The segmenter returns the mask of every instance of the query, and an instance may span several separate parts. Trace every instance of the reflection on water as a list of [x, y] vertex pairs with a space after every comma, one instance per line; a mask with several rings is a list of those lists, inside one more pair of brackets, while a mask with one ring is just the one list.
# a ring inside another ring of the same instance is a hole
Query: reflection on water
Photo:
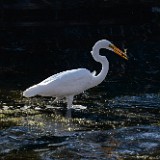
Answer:
[[1, 91], [0, 116], [0, 155], [1, 159], [36, 159], [44, 159], [48, 160], [55, 159], [100, 159], [104, 160], [109, 159], [160, 159], [160, 126], [160, 96], [158, 93], [154, 94], [147, 94], [120, 96], [113, 96], [109, 98], [104, 91], [100, 87], [96, 89], [79, 96], [75, 100], [75, 104], [79, 104], [87, 108], [76, 108], [69, 111], [66, 108], [66, 104], [62, 102], [56, 104], [52, 104], [52, 98], [41, 98], [37, 97], [32, 99], [33, 100], [23, 99], [20, 95], [20, 91]]

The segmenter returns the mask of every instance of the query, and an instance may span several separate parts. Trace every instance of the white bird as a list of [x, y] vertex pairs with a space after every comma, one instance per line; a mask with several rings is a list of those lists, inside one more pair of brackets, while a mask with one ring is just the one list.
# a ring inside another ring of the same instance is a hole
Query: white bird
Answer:
[[27, 89], [23, 92], [23, 96], [28, 97], [32, 97], [37, 95], [44, 96], [55, 97], [54, 103], [55, 102], [63, 98], [66, 98], [67, 104], [67, 108], [71, 108], [72, 107], [73, 97], [81, 93], [85, 90], [89, 89], [101, 83], [105, 78], [108, 72], [109, 68], [109, 63], [106, 57], [99, 54], [100, 49], [103, 48], [107, 49], [114, 52], [127, 60], [128, 59], [126, 53], [127, 52], [124, 52], [119, 49], [109, 41], [104, 39], [96, 42], [92, 49], [91, 53], [94, 60], [97, 62], [101, 63], [102, 67], [102, 68], [99, 74], [97, 76], [94, 71], [93, 73], [89, 71], [89, 70], [85, 68], [81, 68], [64, 71], [53, 75], [49, 77], [43, 81], [35, 85], [34, 85]]

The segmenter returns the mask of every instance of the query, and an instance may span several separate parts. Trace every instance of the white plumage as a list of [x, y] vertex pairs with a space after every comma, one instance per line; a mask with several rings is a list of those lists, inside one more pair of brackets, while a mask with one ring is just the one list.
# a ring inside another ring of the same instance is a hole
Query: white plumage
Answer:
[[102, 68], [101, 72], [97, 75], [95, 75], [95, 72], [92, 73], [88, 70], [84, 68], [74, 69], [61, 72], [51, 76], [44, 80], [38, 84], [34, 85], [27, 89], [23, 92], [23, 96], [28, 97], [32, 97], [37, 95], [46, 96], [56, 97], [55, 101], [56, 101], [65, 97], [67, 100], [67, 105], [69, 109], [72, 105], [73, 97], [78, 94], [83, 92], [83, 91], [98, 85], [99, 84], [104, 80], [108, 72], [109, 68], [109, 63], [106, 57], [104, 56], [99, 55], [99, 51], [101, 48], [105, 48], [110, 50], [116, 53], [122, 57], [126, 59], [127, 59], [127, 55], [116, 47], [110, 42], [107, 40], [99, 40], [93, 47], [93, 51], [92, 49], [91, 53], [95, 61], [99, 62], [102, 64]]
[[82, 92], [92, 84], [89, 83], [91, 83], [93, 76], [90, 72], [89, 70], [85, 69], [81, 68], [83, 69], [75, 69], [62, 72], [59, 73], [52, 76], [51, 76], [38, 84], [33, 86], [29, 88], [24, 92], [24, 96], [28, 97], [36, 95], [46, 96], [59, 97], [64, 97], [64, 95], [71, 95], [78, 94]]

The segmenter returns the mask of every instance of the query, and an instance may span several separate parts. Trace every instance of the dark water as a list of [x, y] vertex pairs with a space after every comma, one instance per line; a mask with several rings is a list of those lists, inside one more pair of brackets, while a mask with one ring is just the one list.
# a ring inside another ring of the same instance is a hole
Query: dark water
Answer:
[[0, 159], [5, 159], [9, 160], [14, 159], [20, 160], [21, 159], [47, 160], [58, 159], [95, 159], [99, 160], [134, 159], [160, 159], [160, 93], [147, 93], [143, 94], [123, 92], [123, 94], [115, 96], [106, 92], [106, 87], [102, 85], [74, 98], [75, 99], [74, 104], [79, 104], [79, 108], [72, 109], [71, 113], [71, 117], [68, 117], [68, 112], [65, 105], [62, 101], [54, 105], [51, 98], [43, 98], [37, 97], [29, 100], [21, 97], [21, 91], [15, 90], [1, 90], [2, 99], [1, 97], [0, 124], [1, 128], [0, 133]]

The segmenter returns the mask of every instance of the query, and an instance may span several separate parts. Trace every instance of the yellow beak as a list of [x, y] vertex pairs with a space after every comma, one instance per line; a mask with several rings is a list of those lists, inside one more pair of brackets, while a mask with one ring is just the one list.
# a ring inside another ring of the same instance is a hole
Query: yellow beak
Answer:
[[123, 58], [127, 60], [128, 60], [127, 54], [126, 53], [126, 49], [124, 52], [120, 50], [120, 49], [113, 45], [108, 46], [117, 54]]

